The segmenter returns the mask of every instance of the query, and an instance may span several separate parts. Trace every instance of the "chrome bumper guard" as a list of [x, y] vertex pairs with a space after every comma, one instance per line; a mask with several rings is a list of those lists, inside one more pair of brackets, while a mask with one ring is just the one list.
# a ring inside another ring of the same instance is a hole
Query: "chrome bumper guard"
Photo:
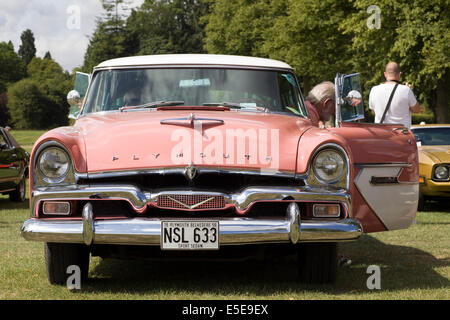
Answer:
[[[293, 202], [288, 207], [286, 219], [221, 218], [217, 219], [219, 223], [219, 245], [259, 244], [264, 243], [290, 243], [295, 244], [299, 242], [337, 242], [355, 240], [362, 234], [362, 225], [354, 219], [332, 220], [300, 220], [300, 212], [297, 204]], [[160, 245], [161, 225], [162, 218], [132, 218], [112, 220], [94, 220], [94, 213], [89, 202], [83, 209], [82, 221], [61, 220], [57, 221], [31, 218], [24, 222], [21, 230], [22, 236], [27, 240], [62, 243], [83, 243], [87, 245], [97, 244], [132, 245]]]

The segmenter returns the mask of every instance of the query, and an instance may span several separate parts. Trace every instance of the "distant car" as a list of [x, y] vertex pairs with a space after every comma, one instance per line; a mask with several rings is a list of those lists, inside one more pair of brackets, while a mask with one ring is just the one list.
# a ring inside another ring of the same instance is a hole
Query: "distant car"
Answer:
[[79, 265], [83, 280], [88, 274], [90, 256], [122, 258], [186, 259], [246, 258], [260, 254], [298, 254], [299, 281], [315, 283], [332, 282], [336, 275], [338, 242], [357, 240], [362, 233], [387, 231], [407, 228], [415, 217], [418, 197], [418, 163], [417, 148], [411, 131], [398, 124], [358, 123], [364, 117], [359, 74], [336, 76], [335, 127], [321, 128], [312, 125], [293, 68], [283, 62], [261, 58], [217, 55], [181, 55], [131, 57], [109, 60], [96, 67], [92, 75], [81, 74], [75, 81], [75, 90], [68, 95], [69, 104], [74, 107], [74, 126], [56, 128], [42, 135], [34, 145], [30, 162], [30, 218], [22, 225], [22, 234], [26, 240], [45, 241], [47, 274], [50, 283], [65, 284], [67, 277], [67, 267]]
[[12, 136], [7, 128], [0, 127], [0, 192], [3, 194], [9, 194], [10, 201], [21, 202], [25, 200], [26, 192], [26, 180], [28, 173], [29, 154], [22, 148], [20, 146]]
[[431, 199], [435, 199], [450, 198], [450, 124], [433, 124], [428, 125], [415, 125], [411, 129], [415, 136], [418, 147], [419, 157], [419, 180], [420, 184], [419, 203], [418, 210], [423, 210], [426, 200]]

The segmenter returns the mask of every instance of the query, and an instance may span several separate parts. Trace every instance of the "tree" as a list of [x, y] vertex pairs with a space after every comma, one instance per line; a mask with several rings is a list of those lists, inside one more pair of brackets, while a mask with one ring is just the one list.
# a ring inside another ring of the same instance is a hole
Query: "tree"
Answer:
[[18, 81], [26, 76], [26, 67], [24, 63], [20, 57], [15, 53], [14, 48], [12, 43], [0, 42], [0, 82], [3, 85], [0, 85], [0, 93], [6, 92], [6, 88], [8, 84]]
[[4, 126], [8, 123], [9, 117], [7, 106], [7, 102], [8, 100], [6, 92], [9, 85], [14, 82], [18, 81], [26, 76], [26, 68], [24, 63], [20, 57], [15, 53], [13, 45], [11, 41], [7, 42], [9, 43], [3, 42], [0, 43], [0, 126]]
[[33, 58], [33, 60], [28, 64], [27, 71], [30, 78], [39, 84], [40, 89], [47, 99], [47, 105], [42, 107], [48, 115], [46, 118], [46, 127], [55, 127], [68, 124], [68, 116], [69, 107], [66, 100], [66, 95], [72, 88], [73, 82], [69, 73], [63, 71], [62, 67], [52, 59]]
[[44, 59], [52, 59], [51, 55], [49, 51], [47, 51], [44, 56]]
[[106, 12], [103, 18], [99, 17], [97, 19], [97, 27], [90, 39], [88, 47], [84, 57], [83, 72], [91, 72], [94, 67], [102, 61], [127, 55], [126, 52], [126, 48], [127, 36], [125, 32], [125, 20], [120, 8], [122, 4], [127, 4], [129, 1], [119, 0], [101, 0], [103, 8]]
[[338, 71], [345, 72], [350, 71], [350, 59], [349, 44], [352, 36], [342, 34], [337, 30], [340, 20], [353, 10], [351, 3], [345, 0], [300, 1], [296, 0], [214, 0], [211, 9], [211, 14], [206, 17], [206, 48], [209, 53], [218, 53], [268, 57], [285, 61], [296, 68], [297, 73], [303, 81], [303, 88], [306, 92], [316, 83], [326, 80], [333, 80]]
[[25, 63], [26, 64], [27, 64], [35, 57], [36, 51], [35, 45], [34, 42], [35, 41], [33, 33], [30, 29], [26, 29], [21, 35], [21, 41], [22, 43], [19, 49], [18, 53]]
[[204, 31], [204, 27], [200, 21], [201, 17], [208, 12], [208, 5], [205, 1], [199, 0], [148, 0], [143, 3], [141, 7], [133, 11], [127, 20], [127, 33], [129, 41], [128, 46], [130, 55], [139, 54], [188, 53], [201, 53], [205, 52], [203, 47]]
[[8, 107], [13, 124], [16, 129], [45, 129], [50, 126], [46, 126], [46, 118], [50, 116], [50, 111], [45, 109], [49, 104], [49, 102], [39, 84], [39, 83], [31, 79], [24, 79], [15, 83], [8, 88]]

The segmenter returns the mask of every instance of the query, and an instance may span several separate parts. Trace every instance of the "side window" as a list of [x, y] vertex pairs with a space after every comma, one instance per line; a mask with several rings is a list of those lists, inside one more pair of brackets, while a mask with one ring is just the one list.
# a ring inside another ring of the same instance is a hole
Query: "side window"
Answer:
[[282, 111], [289, 111], [297, 115], [304, 115], [303, 108], [302, 110], [303, 105], [301, 101], [300, 94], [297, 87], [297, 84], [293, 75], [289, 73], [279, 73], [278, 79], [281, 103], [281, 107]]
[[336, 102], [337, 105], [336, 112], [338, 112], [337, 117], [339, 117], [336, 121], [350, 122], [359, 120], [364, 119], [364, 109], [361, 91], [360, 76], [357, 72], [356, 74], [345, 75], [337, 74], [335, 81], [335, 86], [337, 89], [337, 94], [338, 98]]
[[10, 147], [10, 145], [8, 141], [4, 135], [3, 131], [0, 131], [0, 150], [7, 149], [11, 148]]

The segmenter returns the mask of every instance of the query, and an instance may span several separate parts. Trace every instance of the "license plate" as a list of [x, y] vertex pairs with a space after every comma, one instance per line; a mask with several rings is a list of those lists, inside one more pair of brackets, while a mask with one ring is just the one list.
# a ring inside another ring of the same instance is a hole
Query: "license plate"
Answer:
[[219, 221], [201, 221], [191, 220], [189, 221], [162, 221], [161, 226], [161, 249], [166, 250], [215, 250], [219, 249]]

